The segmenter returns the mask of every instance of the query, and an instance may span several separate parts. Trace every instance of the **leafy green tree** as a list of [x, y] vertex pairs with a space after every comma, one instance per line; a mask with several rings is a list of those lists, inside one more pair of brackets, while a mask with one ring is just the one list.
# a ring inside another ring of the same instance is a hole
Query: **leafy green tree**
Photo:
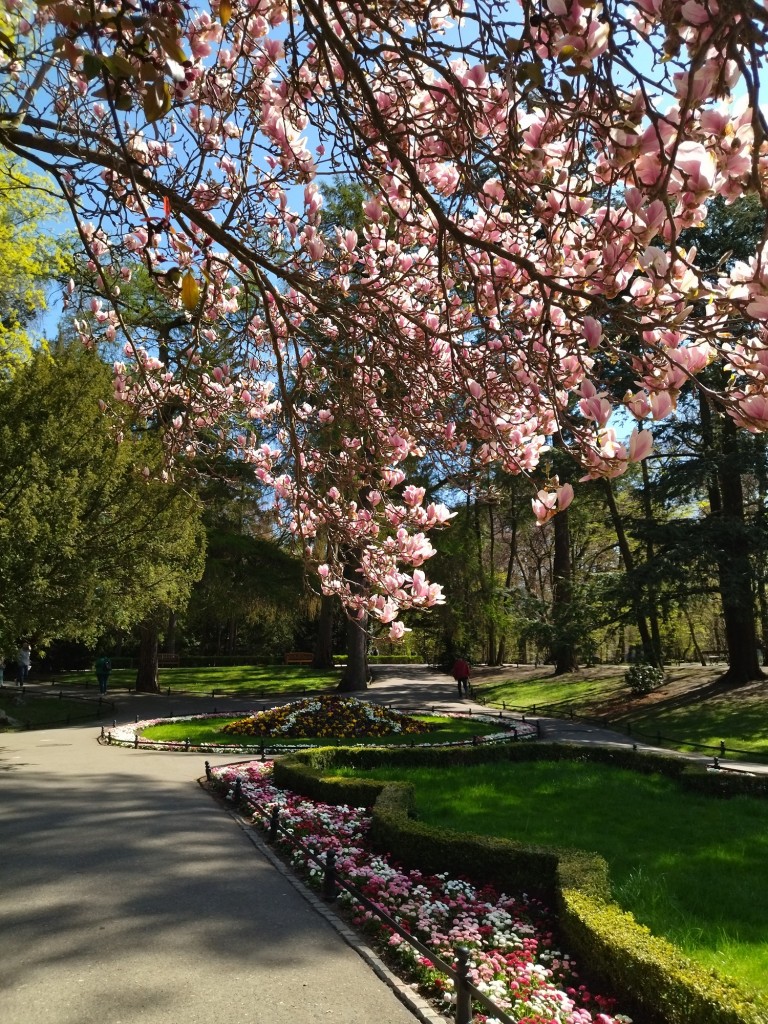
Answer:
[[0, 639], [5, 646], [27, 635], [41, 648], [54, 638], [82, 639], [92, 644], [107, 628], [130, 628], [160, 606], [180, 607], [186, 601], [191, 585], [202, 573], [205, 542], [198, 500], [175, 484], [154, 479], [160, 455], [153, 437], [128, 435], [118, 444], [104, 411], [110, 400], [110, 372], [94, 353], [60, 345], [50, 354], [38, 350], [11, 378], [0, 383]]
[[43, 176], [29, 172], [21, 161], [0, 150], [0, 283], [0, 374], [7, 375], [29, 356], [35, 340], [31, 332], [32, 326], [46, 309], [48, 285], [68, 271], [70, 264], [65, 245], [49, 234], [51, 222], [61, 213], [61, 201], [55, 198], [49, 183]]

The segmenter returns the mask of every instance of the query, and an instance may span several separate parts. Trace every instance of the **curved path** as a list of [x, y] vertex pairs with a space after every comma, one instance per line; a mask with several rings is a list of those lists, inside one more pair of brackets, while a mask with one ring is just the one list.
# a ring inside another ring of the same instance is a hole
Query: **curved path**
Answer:
[[[92, 725], [0, 735], [0, 1018], [4, 1024], [356, 1024], [413, 1024], [413, 1009], [425, 1020], [431, 1017], [423, 1003], [410, 999], [410, 1010], [401, 1000], [409, 991], [393, 979], [381, 979], [279, 869], [256, 848], [233, 818], [194, 783], [204, 768], [200, 754], [166, 753], [103, 746], [96, 742], [99, 729]], [[366, 691], [366, 697], [406, 708], [483, 709], [457, 696], [455, 684], [446, 676], [415, 668], [395, 667]], [[241, 698], [181, 698], [117, 693], [117, 722], [205, 711], [241, 709], [249, 703]], [[632, 742], [625, 736], [592, 727], [541, 719], [544, 736], [582, 742]], [[207, 757], [213, 763], [225, 763], [233, 757]]]

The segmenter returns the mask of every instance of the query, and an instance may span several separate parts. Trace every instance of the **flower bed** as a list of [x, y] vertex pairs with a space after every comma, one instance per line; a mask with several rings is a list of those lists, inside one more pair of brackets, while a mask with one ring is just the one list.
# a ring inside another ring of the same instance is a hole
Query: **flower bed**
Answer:
[[261, 737], [317, 738], [328, 737], [350, 738], [365, 737], [385, 737], [392, 734], [418, 734], [430, 732], [430, 725], [394, 709], [368, 701], [334, 695], [323, 695], [295, 701], [270, 709], [253, 713], [244, 718], [238, 719], [223, 727], [222, 732], [231, 735], [247, 735]]
[[[247, 724], [232, 739], [231, 743], [195, 743], [184, 740], [152, 740], [141, 735], [142, 731], [150, 726], [228, 717], [218, 713], [144, 720], [115, 727], [106, 734], [106, 742], [117, 745], [156, 750], [183, 751], [192, 750], [205, 753], [254, 753], [254, 744], [237, 743], [236, 736], [247, 734]], [[285, 730], [293, 727], [299, 716], [295, 712], [299, 706], [327, 705], [322, 701], [312, 698], [292, 702], [267, 711], [241, 712], [239, 722], [258, 722], [253, 728], [260, 728], [260, 722], [273, 721], [276, 730], [268, 734], [254, 732], [249, 734], [263, 738], [259, 748], [266, 753], [284, 753], [321, 746], [325, 738], [339, 735], [312, 710], [313, 721], [320, 732], [311, 739], [302, 740]], [[381, 739], [381, 745], [386, 745], [386, 736], [410, 731], [402, 723], [415, 720], [378, 704], [347, 698], [345, 702], [363, 706], [351, 711], [330, 711], [329, 720], [336, 727], [344, 726], [353, 745], [355, 736], [374, 735]], [[498, 725], [500, 731], [469, 739], [439, 744], [461, 746], [505, 742], [513, 735], [517, 740], [536, 737], [536, 726], [518, 720], [483, 714], [467, 715], [443, 712], [440, 717], [472, 720], [480, 723]], [[363, 731], [368, 721], [374, 729], [386, 721], [391, 722], [387, 733], [367, 733]], [[432, 746], [428, 740], [421, 743], [414, 741], [415, 746]], [[354, 733], [355, 723], [359, 723], [361, 731]]]
[[[487, 887], [479, 889], [465, 880], [404, 871], [367, 848], [366, 838], [370, 817], [367, 809], [321, 804], [273, 786], [270, 763], [253, 762], [211, 769], [213, 779], [231, 795], [238, 780], [243, 799], [256, 810], [253, 822], [267, 828], [272, 807], [279, 806], [281, 824], [318, 854], [333, 849], [338, 870], [375, 904], [444, 960], [455, 963], [454, 948], [459, 945], [470, 949], [470, 981], [521, 1024], [623, 1024], [630, 1019], [614, 1012], [615, 1000], [594, 993], [579, 979], [572, 959], [553, 942], [551, 914], [537, 901], [524, 896], [510, 897]], [[340, 900], [354, 923], [386, 947], [392, 960], [448, 1011], [454, 1001], [453, 982], [437, 970], [431, 960], [415, 951], [409, 943], [343, 890]], [[302, 851], [289, 846], [292, 865], [317, 884], [321, 872]], [[477, 1013], [474, 1019], [492, 1024], [492, 1019]]]

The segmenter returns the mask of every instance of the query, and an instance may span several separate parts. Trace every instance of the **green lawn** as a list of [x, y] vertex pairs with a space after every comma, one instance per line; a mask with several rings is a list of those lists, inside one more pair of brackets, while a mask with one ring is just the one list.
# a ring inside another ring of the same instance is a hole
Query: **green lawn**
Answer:
[[592, 678], [553, 677], [550, 670], [541, 669], [542, 674], [527, 678], [476, 679], [473, 683], [473, 690], [476, 696], [484, 702], [499, 707], [505, 704], [509, 708], [528, 710], [547, 708], [551, 717], [563, 716], [572, 708], [575, 714], [588, 709], [628, 692], [621, 669], [617, 669], [609, 675]]
[[[172, 692], [179, 691], [209, 695], [215, 690], [217, 695], [244, 693], [251, 694], [299, 693], [303, 691], [315, 692], [333, 689], [339, 681], [340, 671], [319, 672], [308, 666], [237, 666], [182, 668], [161, 668], [158, 675], [160, 687], [165, 691], [169, 686]], [[56, 675], [56, 685], [68, 686], [87, 685], [94, 690], [97, 684], [94, 673], [75, 672]], [[110, 689], [125, 689], [135, 686], [136, 669], [117, 669], [112, 672], [109, 683]]]
[[645, 715], [634, 713], [622, 720], [629, 720], [635, 733], [654, 738], [657, 734], [685, 749], [684, 739], [718, 748], [721, 740], [725, 741], [727, 756], [738, 758], [737, 750], [744, 750], [743, 758], [748, 759], [750, 752], [768, 756], [768, 703], [763, 693], [751, 692], [742, 696], [732, 693], [687, 706], [651, 712]]
[[[432, 716], [413, 716], [422, 721], [432, 723], [435, 727], [427, 734], [392, 734], [384, 738], [372, 737], [361, 737], [353, 739], [337, 737], [323, 737], [321, 742], [325, 745], [375, 745], [383, 743], [389, 745], [405, 745], [425, 743], [436, 744], [470, 740], [475, 735], [488, 735], [499, 731], [497, 725]], [[280, 739], [263, 741], [261, 737], [244, 735], [238, 736], [221, 732], [222, 726], [233, 720], [232, 716], [193, 721], [155, 725], [142, 730], [141, 735], [149, 739], [161, 741], [183, 741], [188, 739], [195, 744], [210, 744], [217, 743], [247, 745], [258, 749], [263, 742], [268, 742], [271, 749], [280, 744]], [[291, 746], [305, 741], [285, 739], [285, 744]]]
[[[631, 696], [620, 667], [614, 668], [596, 669], [594, 678], [585, 669], [577, 678], [542, 676], [530, 670], [521, 678], [478, 679], [475, 685], [475, 695], [493, 707], [505, 706], [555, 717], [567, 718], [572, 713], [595, 719], [608, 718], [610, 726], [622, 730], [629, 724], [638, 739], [677, 749], [697, 750], [699, 744], [715, 748], [710, 751], [702, 748], [701, 752], [714, 755], [718, 752], [721, 740], [726, 742], [726, 756], [748, 761], [750, 754], [768, 756], [768, 696], [763, 684], [752, 684], [743, 690], [737, 690], [679, 707], [660, 705], [643, 710], [642, 705], [629, 713], [617, 714], [615, 706]], [[686, 670], [676, 669], [671, 673], [680, 678]], [[692, 685], [698, 681], [694, 674], [700, 671], [697, 666], [692, 673]]]
[[[592, 850], [604, 855], [610, 866], [614, 898], [640, 921], [683, 948], [692, 957], [731, 976], [752, 990], [768, 994], [768, 888], [765, 884], [765, 865], [768, 858], [768, 801], [745, 797], [723, 800], [683, 793], [671, 780], [598, 765], [568, 762], [552, 763], [534, 762], [459, 768], [371, 769], [365, 777], [407, 780], [415, 785], [417, 814], [425, 822], [462, 831], [510, 838], [531, 843]], [[354, 770], [334, 769], [334, 774], [355, 774]]]
[[[96, 721], [99, 716], [98, 700], [87, 701], [54, 697], [37, 697], [25, 696], [21, 705], [15, 702], [15, 695], [12, 691], [0, 692], [0, 709], [20, 723], [20, 728], [41, 728], [82, 722], [92, 718]], [[109, 709], [108, 704], [103, 711], [105, 716]]]

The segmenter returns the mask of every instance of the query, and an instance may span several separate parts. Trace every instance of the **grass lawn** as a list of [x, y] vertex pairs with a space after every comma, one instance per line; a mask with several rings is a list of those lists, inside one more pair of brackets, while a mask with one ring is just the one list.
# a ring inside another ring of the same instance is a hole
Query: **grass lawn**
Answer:
[[[722, 800], [684, 793], [669, 779], [591, 764], [534, 762], [460, 768], [371, 769], [365, 777], [407, 780], [415, 785], [417, 814], [426, 822], [466, 832], [505, 837], [526, 842], [599, 851], [609, 863], [615, 900], [655, 933], [669, 938], [691, 957], [734, 978], [753, 991], [768, 995], [768, 888], [765, 884], [765, 866], [768, 855], [768, 801], [744, 797]], [[334, 774], [355, 775], [354, 769], [334, 769]]]
[[[322, 737], [322, 745], [375, 745], [383, 743], [390, 745], [405, 745], [425, 743], [436, 744], [470, 740], [474, 735], [488, 735], [499, 731], [498, 726], [487, 723], [473, 722], [435, 716], [413, 716], [421, 721], [432, 723], [434, 727], [429, 733], [408, 735], [394, 733], [386, 737], [361, 737], [353, 739], [337, 737]], [[247, 735], [239, 736], [221, 733], [222, 726], [233, 720], [231, 716], [151, 726], [141, 731], [141, 735], [148, 739], [163, 741], [183, 741], [187, 739], [196, 744], [224, 743], [253, 746], [257, 750], [264, 741], [273, 749], [281, 742], [279, 738], [264, 740], [260, 737]], [[284, 742], [289, 746], [308, 741], [286, 738]]]
[[552, 677], [552, 669], [524, 670], [519, 677], [478, 678], [473, 680], [473, 691], [483, 702], [499, 706], [505, 703], [508, 708], [530, 710], [547, 708], [551, 717], [563, 716], [571, 707], [576, 714], [591, 711], [596, 707], [628, 692], [621, 668], [615, 667], [607, 675], [605, 669], [596, 669], [592, 676], [587, 669], [578, 677]]
[[623, 717], [623, 721], [631, 721], [634, 733], [655, 737], [658, 733], [685, 750], [685, 740], [716, 747], [725, 740], [727, 756], [738, 758], [737, 750], [744, 750], [742, 757], [748, 759], [749, 752], [768, 756], [768, 704], [765, 694], [753, 687], [740, 696], [737, 691], [684, 707], [651, 709], [645, 714], [637, 711]]
[[[25, 697], [22, 704], [15, 703], [15, 695], [12, 691], [0, 692], [0, 709], [10, 717], [21, 723], [20, 728], [38, 728], [61, 725], [85, 721], [89, 718], [97, 719], [99, 715], [98, 700], [86, 702], [78, 700], [54, 697]], [[108, 704], [103, 713], [107, 714]]]
[[[215, 690], [217, 695], [244, 693], [251, 694], [299, 693], [305, 690], [313, 692], [328, 690], [335, 687], [339, 681], [340, 671], [319, 672], [308, 666], [236, 666], [181, 668], [160, 668], [158, 675], [160, 689], [209, 695]], [[75, 672], [56, 675], [56, 685], [69, 686], [86, 685], [95, 690], [97, 684], [94, 673]], [[136, 669], [117, 669], [112, 672], [109, 683], [110, 689], [126, 689], [135, 686]]]
[[[638, 739], [673, 748], [695, 750], [713, 755], [718, 753], [721, 740], [726, 743], [726, 756], [747, 761], [750, 755], [768, 756], [768, 683], [758, 682], [724, 692], [712, 691], [712, 687], [723, 666], [705, 668], [691, 665], [670, 668], [663, 686], [645, 697], [634, 697], [624, 682], [625, 666], [608, 666], [585, 669], [572, 676], [553, 677], [549, 669], [524, 668], [474, 680], [475, 692], [482, 700], [495, 707], [503, 705], [553, 717], [568, 717], [572, 709], [576, 716], [601, 719], [620, 731], [629, 723]], [[699, 749], [696, 744], [708, 745], [712, 750]]]

